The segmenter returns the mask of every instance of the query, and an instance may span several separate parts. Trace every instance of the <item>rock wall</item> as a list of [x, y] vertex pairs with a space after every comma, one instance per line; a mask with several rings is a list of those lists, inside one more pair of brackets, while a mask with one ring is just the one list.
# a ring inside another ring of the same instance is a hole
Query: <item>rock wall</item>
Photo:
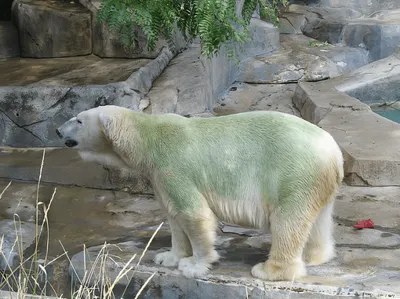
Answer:
[[19, 36], [18, 31], [14, 25], [11, 21], [0, 21], [0, 59], [19, 56], [20, 54], [19, 40]]
[[[154, 50], [150, 52], [147, 47], [148, 45], [146, 37], [140, 28], [136, 27], [137, 40], [134, 50], [126, 49], [120, 44], [118, 35], [112, 32], [102, 23], [97, 23], [97, 12], [101, 2], [94, 0], [67, 1], [61, 0], [50, 1], [42, 0], [14, 0], [12, 7], [12, 15], [19, 32], [19, 41], [22, 57], [40, 58], [49, 57], [53, 58], [60, 57], [66, 57], [93, 54], [103, 57], [126, 58], [156, 58], [162, 48], [168, 45], [167, 41], [161, 37]], [[175, 49], [178, 51], [187, 45], [181, 33], [177, 30], [173, 37]], [[0, 31], [0, 42], [2, 37]]]
[[100, 85], [71, 86], [52, 85], [4, 86], [0, 88], [0, 145], [19, 147], [30, 147], [59, 146], [59, 139], [55, 133], [55, 129], [64, 122], [81, 111], [101, 105], [113, 104], [140, 111], [140, 102], [151, 87], [153, 80], [160, 75], [174, 55], [165, 47], [158, 57], [134, 73], [125, 81]]

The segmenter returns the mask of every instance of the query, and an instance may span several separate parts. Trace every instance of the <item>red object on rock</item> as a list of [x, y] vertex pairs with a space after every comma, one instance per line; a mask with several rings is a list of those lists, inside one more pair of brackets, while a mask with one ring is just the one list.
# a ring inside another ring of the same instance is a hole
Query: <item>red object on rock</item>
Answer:
[[368, 219], [366, 220], [362, 220], [358, 222], [358, 223], [353, 226], [358, 229], [369, 228], [374, 228], [374, 223], [372, 219]]

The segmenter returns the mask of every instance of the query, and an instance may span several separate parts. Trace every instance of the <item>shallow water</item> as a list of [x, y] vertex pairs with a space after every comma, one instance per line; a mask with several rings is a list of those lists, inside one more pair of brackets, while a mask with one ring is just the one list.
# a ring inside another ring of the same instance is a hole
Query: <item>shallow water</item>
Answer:
[[374, 112], [386, 118], [395, 122], [400, 123], [400, 110], [395, 108], [389, 107], [371, 107]]

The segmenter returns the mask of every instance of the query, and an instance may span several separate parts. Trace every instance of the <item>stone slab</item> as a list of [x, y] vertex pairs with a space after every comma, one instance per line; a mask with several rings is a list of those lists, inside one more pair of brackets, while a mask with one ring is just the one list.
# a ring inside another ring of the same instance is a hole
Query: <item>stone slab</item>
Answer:
[[345, 179], [350, 185], [393, 186], [400, 186], [400, 154], [397, 149], [400, 147], [400, 125], [389, 120], [371, 111], [347, 111], [344, 109], [333, 109], [317, 124], [321, 127], [331, 133], [333, 137], [337, 140], [342, 150], [346, 162], [345, 167]]
[[92, 44], [91, 15], [90, 11], [77, 2], [60, 1], [28, 0], [17, 0], [13, 2], [12, 13], [18, 28], [21, 51], [21, 57], [28, 57], [38, 58], [51, 57], [63, 57], [85, 55], [92, 53]]
[[[399, 250], [378, 250], [352, 249], [338, 248], [339, 258], [327, 265], [318, 267], [309, 267], [309, 276], [295, 282], [267, 282], [252, 278], [249, 273], [252, 264], [264, 260], [267, 251], [250, 247], [246, 244], [240, 244], [241, 238], [230, 238], [217, 248], [223, 256], [223, 261], [212, 268], [212, 273], [201, 279], [188, 279], [180, 275], [178, 270], [173, 270], [169, 268], [155, 267], [151, 260], [155, 253], [160, 251], [160, 245], [151, 246], [141, 261], [141, 265], [136, 268], [137, 259], [130, 265], [136, 269], [128, 273], [126, 279], [121, 279], [117, 284], [116, 293], [127, 288], [125, 295], [133, 297], [144, 282], [151, 274], [156, 273], [142, 294], [143, 298], [196, 298], [218, 298], [225, 296], [232, 298], [350, 298], [359, 298], [360, 294], [369, 298], [398, 298], [400, 290], [397, 283], [399, 266], [398, 262]], [[133, 241], [118, 244], [120, 251], [110, 248], [109, 254], [119, 254], [118, 262], [106, 261], [106, 267], [110, 269], [105, 274], [112, 282], [120, 270], [133, 254], [141, 254], [149, 235], [144, 241], [134, 237]], [[81, 279], [85, 265], [89, 269], [94, 268], [96, 273], [100, 273], [100, 267], [89, 262], [84, 263], [84, 256], [83, 252], [73, 257], [70, 272], [76, 283], [77, 279], [76, 273]], [[94, 261], [99, 251], [98, 247], [88, 249], [85, 259]], [[234, 241], [236, 253], [228, 249]]]
[[368, 63], [368, 52], [362, 49], [358, 49], [337, 45], [324, 45], [316, 40], [303, 35], [293, 34], [286, 34], [281, 36], [281, 49], [271, 55], [257, 57], [243, 61], [240, 65], [239, 81], [250, 83], [292, 83], [302, 81], [319, 81], [338, 76], [343, 73], [356, 69]]
[[[125, 190], [134, 193], [151, 193], [152, 190], [147, 180], [140, 176], [140, 174], [133, 172], [129, 174], [123, 173], [115, 169], [108, 169], [94, 163], [82, 161], [77, 153], [73, 150], [65, 148], [46, 148], [43, 171], [41, 181], [45, 183], [64, 185], [81, 186], [91, 188], [118, 190]], [[18, 148], [14, 148], [0, 147], [0, 178], [4, 179], [30, 182], [34, 182], [38, 180], [43, 154], [43, 148], [28, 148], [24, 149]]]
[[19, 56], [20, 55], [19, 40], [18, 31], [17, 29], [11, 21], [0, 21], [0, 59]]
[[[347, 183], [352, 185], [391, 186], [398, 186], [400, 181], [400, 156], [397, 149], [400, 145], [399, 137], [400, 133], [400, 125], [389, 120], [373, 112], [367, 105], [356, 99], [349, 96], [354, 91], [361, 90], [367, 86], [371, 87], [376, 83], [387, 82], [385, 86], [379, 83], [376, 88], [387, 86], [392, 78], [398, 78], [400, 61], [396, 54], [361, 68], [351, 73], [319, 83], [310, 83], [302, 82], [298, 84], [293, 101], [295, 105], [299, 110], [303, 118], [316, 124], [331, 133], [341, 147], [345, 160], [345, 179]], [[387, 94], [386, 90], [382, 90], [382, 94]]]
[[134, 59], [130, 60], [124, 59], [102, 59], [94, 55], [84, 56], [58, 58], [45, 58], [41, 59], [25, 58], [17, 58], [2, 60], [0, 62], [0, 69], [8, 70], [0, 75], [0, 86], [22, 86], [31, 85], [72, 86], [97, 84], [102, 85], [126, 80], [134, 73], [151, 61], [148, 59]]

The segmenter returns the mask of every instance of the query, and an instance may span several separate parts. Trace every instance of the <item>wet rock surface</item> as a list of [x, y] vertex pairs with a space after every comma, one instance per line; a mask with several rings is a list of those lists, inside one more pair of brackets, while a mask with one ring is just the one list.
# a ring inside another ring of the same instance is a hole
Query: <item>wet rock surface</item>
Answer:
[[0, 69], [7, 69], [7, 72], [0, 74], [0, 86], [20, 86], [35, 85], [66, 86], [89, 85], [100, 85], [122, 81], [125, 81], [130, 76], [152, 60], [146, 59], [134, 59], [130, 60], [124, 59], [102, 59], [94, 55], [91, 55], [82, 57], [50, 58], [37, 59], [19, 58], [8, 59], [0, 61]]

